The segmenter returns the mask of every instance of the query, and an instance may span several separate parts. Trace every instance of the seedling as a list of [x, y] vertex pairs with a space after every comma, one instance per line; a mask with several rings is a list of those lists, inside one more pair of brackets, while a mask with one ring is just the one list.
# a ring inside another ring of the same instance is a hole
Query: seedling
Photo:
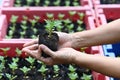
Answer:
[[37, 23], [40, 19], [40, 17], [35, 15], [33, 16]]
[[15, 80], [16, 77], [17, 79], [17, 75], [14, 76], [8, 73], [6, 73], [6, 77], [10, 80]]
[[17, 47], [15, 51], [17, 54], [17, 56], [20, 56], [22, 53], [22, 51], [18, 48]]
[[16, 63], [20, 60], [19, 59], [18, 57], [14, 58], [13, 56], [12, 60], [15, 64]]
[[54, 14], [52, 13], [47, 13], [46, 15], [48, 19], [53, 19], [54, 18]]
[[75, 72], [76, 70], [77, 69], [72, 66], [74, 65], [69, 65], [68, 71], [69, 70], [71, 72]]
[[78, 12], [77, 14], [78, 14], [80, 20], [84, 20], [83, 19], [85, 15], [86, 14], [82, 13]]
[[34, 0], [26, 0], [27, 2], [27, 6], [30, 6], [33, 1]]
[[63, 14], [59, 13], [58, 16], [58, 17], [61, 21], [65, 16], [65, 14]]
[[59, 6], [60, 4], [60, 0], [56, 0], [55, 2], [52, 3], [56, 6]]
[[15, 27], [16, 21], [17, 23], [18, 16], [12, 15], [11, 19], [10, 17], [10, 21]]
[[0, 50], [2, 50], [6, 58], [7, 56], [7, 52], [11, 49], [8, 47], [6, 48], [0, 48]]
[[31, 19], [29, 20], [32, 25], [33, 28], [37, 22], [35, 19]]
[[45, 80], [45, 74], [48, 69], [47, 67], [46, 69], [46, 65], [42, 65], [40, 69], [38, 69], [38, 72], [42, 72], [41, 73]]
[[80, 78], [83, 80], [92, 80], [92, 75], [88, 75], [84, 73], [83, 72], [83, 76]]
[[70, 1], [68, 0], [65, 1], [65, 6], [70, 6]]
[[49, 0], [45, 0], [45, 5], [43, 6], [49, 6], [50, 2]]
[[54, 65], [53, 67], [55, 75], [52, 77], [57, 77], [59, 73], [59, 71], [60, 69], [58, 65]]
[[30, 71], [30, 68], [28, 68], [25, 66], [19, 69], [24, 73], [24, 77], [25, 79], [28, 78], [27, 73], [28, 75], [28, 71]]
[[40, 0], [35, 0], [35, 5], [38, 6], [39, 6], [40, 2]]
[[13, 74], [14, 74], [16, 69], [18, 69], [18, 64], [15, 62], [10, 63], [12, 64], [8, 64], [10, 68], [11, 69]]
[[51, 37], [52, 34], [54, 29], [56, 29], [54, 28], [61, 25], [61, 21], [57, 20], [45, 20], [46, 22], [46, 27], [45, 25], [46, 30], [49, 34], [48, 37]]
[[70, 79], [71, 80], [77, 80], [78, 76], [78, 74], [74, 72], [72, 73], [68, 73], [68, 75]]
[[24, 38], [24, 35], [27, 33], [24, 31], [22, 32], [20, 32], [20, 38]]
[[73, 16], [78, 12], [74, 11], [69, 11], [69, 15], [72, 17]]
[[35, 59], [29, 56], [29, 57], [24, 60], [26, 60], [31, 64], [30, 67], [31, 69], [35, 67], [33, 66], [35, 61]]

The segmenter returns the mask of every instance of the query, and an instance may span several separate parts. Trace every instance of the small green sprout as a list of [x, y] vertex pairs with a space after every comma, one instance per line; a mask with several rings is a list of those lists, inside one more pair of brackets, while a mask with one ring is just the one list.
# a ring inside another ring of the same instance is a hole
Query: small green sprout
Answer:
[[69, 15], [71, 16], [73, 16], [78, 12], [74, 11], [69, 11]]
[[83, 76], [80, 78], [83, 80], [92, 80], [92, 75], [88, 75], [84, 73], [83, 72]]
[[8, 47], [6, 48], [0, 48], [0, 50], [2, 50], [5, 56], [7, 56], [7, 52], [11, 49]]
[[78, 76], [78, 74], [74, 72], [72, 73], [68, 73], [68, 75], [70, 79], [71, 80], [77, 80]]
[[38, 6], [39, 6], [40, 0], [35, 0], [35, 5]]
[[8, 73], [6, 73], [6, 77], [10, 80], [15, 80], [16, 77], [17, 79], [17, 75], [14, 76]]
[[45, 76], [45, 72], [49, 69], [45, 67], [47, 66], [43, 65], [42, 65], [40, 69], [38, 69], [38, 72], [41, 72], [42, 75]]
[[18, 16], [12, 15], [10, 19], [10, 22], [14, 24], [17, 22]]
[[53, 19], [54, 18], [54, 14], [52, 13], [47, 13], [46, 15], [48, 19]]
[[55, 28], [56, 27], [61, 25], [61, 21], [57, 20], [45, 20], [46, 22], [46, 27], [45, 25], [46, 29], [46, 30], [49, 34], [48, 37], [51, 37], [52, 33]]
[[64, 18], [65, 16], [65, 14], [63, 14], [59, 13], [58, 16], [58, 17], [60, 20]]
[[27, 78], [28, 71], [32, 70], [31, 69], [26, 67], [26, 66], [23, 67], [19, 69], [24, 73], [24, 78]]
[[77, 69], [72, 66], [74, 65], [69, 65], [68, 71], [69, 70], [71, 72], [75, 72], [76, 70]]
[[34, 68], [34, 65], [33, 67], [35, 60], [35, 58], [33, 58], [29, 56], [29, 57], [24, 60], [26, 60], [31, 64], [30, 67], [30, 68]]
[[8, 64], [10, 68], [11, 69], [13, 74], [14, 74], [16, 69], [18, 69], [18, 64], [15, 62], [10, 63], [12, 64]]

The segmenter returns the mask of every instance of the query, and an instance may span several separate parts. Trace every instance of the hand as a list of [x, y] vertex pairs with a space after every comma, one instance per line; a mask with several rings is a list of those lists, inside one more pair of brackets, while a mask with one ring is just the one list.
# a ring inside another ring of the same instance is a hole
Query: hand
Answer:
[[[43, 62], [48, 65], [61, 64], [66, 64], [73, 63], [74, 60], [78, 53], [79, 55], [80, 52], [75, 50], [71, 48], [62, 48], [55, 52], [49, 49], [47, 46], [43, 45], [39, 45], [38, 51], [34, 50], [31, 50], [35, 47], [37, 46], [35, 44], [34, 46], [30, 46], [23, 49], [23, 51], [27, 53], [33, 57]], [[51, 56], [46, 58], [45, 58], [41, 56], [41, 51], [42, 51], [48, 55]]]
[[[65, 47], [71, 47], [71, 38], [70, 34], [65, 33], [61, 32], [55, 32], [58, 34], [59, 38], [59, 46], [58, 47], [59, 49]], [[27, 47], [35, 44], [38, 44], [38, 40], [34, 40], [30, 42], [24, 44], [23, 47]]]

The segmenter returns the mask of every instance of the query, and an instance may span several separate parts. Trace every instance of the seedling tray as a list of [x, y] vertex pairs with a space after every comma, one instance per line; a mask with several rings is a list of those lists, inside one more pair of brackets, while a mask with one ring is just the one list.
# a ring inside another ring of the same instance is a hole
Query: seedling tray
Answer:
[[[107, 7], [108, 5], [119, 5], [120, 4], [120, 1], [119, 0], [116, 0], [116, 2], [112, 2], [112, 0], [106, 0], [105, 2], [104, 0], [92, 0], [93, 3], [93, 5], [106, 5]], [[108, 2], [107, 2], [108, 1]], [[111, 1], [111, 2], [110, 2]]]
[[[5, 7], [14, 7], [15, 1], [16, 0], [3, 0], [2, 3], [3, 3], [2, 6]], [[92, 5], [92, 1], [90, 0], [78, 0], [80, 5], [78, 6], [85, 6], [94, 7]], [[24, 0], [24, 2], [25, 2], [25, 1]], [[41, 6], [42, 8], [42, 5]], [[35, 7], [35, 6], [34, 5], [34, 7]], [[50, 7], [50, 6], [49, 5], [49, 7]]]
[[[54, 7], [44, 8], [30, 8], [32, 7], [28, 8], [16, 8], [12, 7], [10, 8], [3, 8], [2, 10], [2, 14], [5, 14], [3, 15], [4, 17], [3, 22], [6, 22], [6, 24], [3, 23], [3, 25], [1, 25], [1, 30], [2, 32], [0, 33], [5, 35], [3, 36], [1, 37], [0, 46], [0, 48], [4, 48], [8, 47], [11, 49], [9, 50], [7, 55], [11, 57], [17, 56], [16, 55], [15, 49], [17, 48], [22, 49], [24, 43], [29, 42], [27, 41], [31, 41], [31, 39], [24, 38], [22, 39], [5, 39], [5, 36], [7, 33], [7, 29], [10, 21], [10, 17], [13, 15], [15, 15], [19, 16], [18, 22], [20, 22], [22, 18], [23, 15], [25, 15], [32, 19], [34, 14], [35, 15], [42, 17], [41, 18], [40, 22], [41, 21], [45, 21], [43, 20], [47, 18], [46, 17], [45, 14], [48, 13], [54, 13], [55, 19], [57, 19], [57, 14], [59, 13], [63, 13], [68, 15], [64, 17], [64, 19], [71, 17], [68, 14], [68, 11], [72, 11], [83, 12], [85, 15], [84, 19], [84, 23], [86, 26], [87, 31], [89, 29], [94, 29], [95, 27], [94, 21], [95, 17], [90, 9], [86, 7], [77, 7], [75, 8], [71, 7], [67, 8], [69, 7], [63, 8], [58, 7], [54, 8], [56, 7], [52, 8]], [[86, 49], [85, 51], [88, 53], [95, 54], [100, 54], [102, 52], [101, 47], [102, 46], [94, 46], [96, 47], [91, 47]], [[106, 76], [99, 74], [94, 73], [93, 78], [95, 80], [107, 80]], [[76, 15], [71, 19], [74, 21], [76, 21], [78, 18], [78, 16]], [[21, 56], [22, 57], [26, 57], [26, 56], [23, 52]], [[4, 55], [2, 50], [1, 52], [0, 50], [0, 55]], [[5, 28], [5, 32], [4, 30]]]

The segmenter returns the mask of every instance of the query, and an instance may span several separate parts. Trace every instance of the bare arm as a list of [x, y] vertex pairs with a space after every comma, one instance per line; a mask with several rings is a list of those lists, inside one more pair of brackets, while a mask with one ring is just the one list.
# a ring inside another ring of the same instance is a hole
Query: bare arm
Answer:
[[95, 71], [103, 74], [106, 75], [118, 78], [120, 78], [120, 58], [114, 58], [102, 56], [93, 55], [85, 54], [81, 53], [83, 54], [77, 54], [75, 58], [74, 59], [74, 63], [83, 67], [86, 67], [87, 68]]
[[120, 19], [116, 20], [112, 22], [105, 25], [103, 25], [95, 29], [91, 30], [83, 31], [84, 32], [79, 32], [71, 34], [71, 38], [72, 36], [71, 41], [71, 46], [74, 48], [79, 47], [83, 47], [94, 46], [103, 44], [114, 43], [120, 41], [120, 35], [119, 37], [120, 31]]

